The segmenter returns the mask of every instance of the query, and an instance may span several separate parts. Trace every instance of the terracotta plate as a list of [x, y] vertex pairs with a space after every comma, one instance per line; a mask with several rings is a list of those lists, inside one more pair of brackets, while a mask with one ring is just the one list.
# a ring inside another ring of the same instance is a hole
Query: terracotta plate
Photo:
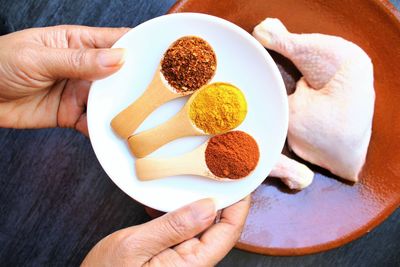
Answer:
[[[251, 32], [253, 27], [266, 17], [276, 17], [282, 20], [291, 32], [306, 33], [317, 32], [341, 36], [356, 43], [368, 53], [374, 64], [375, 76], [376, 103], [373, 127], [373, 132], [366, 163], [361, 176], [361, 182], [354, 185], [344, 183], [336, 177], [320, 169], [311, 167], [318, 173], [310, 187], [300, 192], [289, 192], [279, 181], [269, 179], [257, 189], [253, 196], [253, 205], [243, 233], [237, 247], [248, 251], [276, 255], [298, 255], [318, 252], [342, 245], [361, 236], [383, 221], [400, 205], [400, 114], [399, 110], [400, 98], [400, 14], [386, 1], [363, 0], [345, 1], [299, 0], [187, 0], [177, 2], [170, 12], [199, 12], [215, 15], [229, 20]], [[288, 60], [275, 53], [271, 53], [278, 65], [284, 78], [289, 93], [292, 92], [300, 74]]]

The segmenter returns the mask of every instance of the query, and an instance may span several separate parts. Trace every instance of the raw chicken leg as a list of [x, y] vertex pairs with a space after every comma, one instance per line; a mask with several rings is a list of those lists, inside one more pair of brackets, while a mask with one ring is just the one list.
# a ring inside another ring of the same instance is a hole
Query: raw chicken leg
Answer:
[[320, 34], [295, 34], [289, 33], [283, 24], [277, 19], [268, 18], [255, 28], [253, 34], [256, 39], [267, 48], [274, 50], [292, 60], [292, 61], [304, 76], [297, 84], [295, 93], [289, 96], [289, 120], [288, 143], [292, 150], [300, 157], [312, 163], [320, 166], [345, 179], [357, 182], [359, 173], [365, 161], [371, 133], [375, 96], [373, 85], [373, 68], [370, 58], [360, 47], [339, 37]]
[[278, 163], [274, 167], [269, 176], [280, 178], [290, 189], [295, 189], [299, 190], [303, 189], [311, 184], [313, 180], [314, 174], [307, 166], [289, 158], [282, 154], [281, 153]]

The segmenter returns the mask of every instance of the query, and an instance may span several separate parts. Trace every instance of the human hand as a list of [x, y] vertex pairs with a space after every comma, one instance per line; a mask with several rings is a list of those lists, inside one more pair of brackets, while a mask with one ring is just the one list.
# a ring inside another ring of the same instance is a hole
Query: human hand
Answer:
[[123, 49], [108, 49], [124, 34], [130, 29], [124, 28], [96, 28], [81, 26], [56, 26], [44, 28], [34, 28], [0, 36], [0, 127], [21, 128], [68, 127], [77, 130], [87, 135], [86, 106], [89, 88], [92, 81], [103, 78], [117, 71], [123, 64]]
[[209, 199], [200, 200], [182, 208], [141, 225], [135, 226], [120, 230], [106, 237], [96, 244], [83, 261], [82, 266], [167, 266], [214, 266], [230, 251], [240, 236], [250, 205], [250, 196], [244, 199], [222, 211], [220, 221], [211, 226], [216, 216], [215, 207], [213, 201]]

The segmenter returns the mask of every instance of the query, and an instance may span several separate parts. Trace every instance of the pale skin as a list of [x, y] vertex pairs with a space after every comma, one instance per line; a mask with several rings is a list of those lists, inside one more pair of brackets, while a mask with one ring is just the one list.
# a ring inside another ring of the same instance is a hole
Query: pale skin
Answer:
[[[0, 37], [0, 127], [13, 128], [38, 128], [61, 127], [73, 128], [87, 136], [86, 107], [89, 89], [92, 81], [104, 78], [118, 71], [124, 63], [124, 49], [109, 49], [116, 41], [130, 29], [124, 28], [95, 28], [79, 26], [59, 26], [55, 27], [29, 29]], [[238, 240], [250, 207], [250, 196], [223, 210], [219, 221], [215, 224], [216, 212], [214, 202], [210, 199], [203, 199], [164, 215], [147, 223], [123, 229], [111, 234], [98, 242], [84, 259], [81, 266], [212, 266], [218, 263], [231, 249]]]

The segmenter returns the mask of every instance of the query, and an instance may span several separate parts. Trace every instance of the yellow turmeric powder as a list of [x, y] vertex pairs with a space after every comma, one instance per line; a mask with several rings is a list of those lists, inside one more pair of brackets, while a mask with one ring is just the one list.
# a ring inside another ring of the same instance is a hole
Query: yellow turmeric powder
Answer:
[[189, 115], [192, 121], [195, 125], [198, 128], [209, 134], [218, 134], [226, 132], [235, 128], [241, 124], [247, 113], [247, 103], [244, 95], [236, 86], [226, 83], [214, 83], [205, 86], [195, 93], [192, 103], [190, 105]]

